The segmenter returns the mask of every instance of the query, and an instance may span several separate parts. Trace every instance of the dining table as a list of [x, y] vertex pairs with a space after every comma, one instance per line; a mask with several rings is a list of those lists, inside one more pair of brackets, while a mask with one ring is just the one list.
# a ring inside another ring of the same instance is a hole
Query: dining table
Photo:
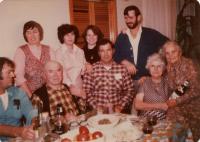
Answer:
[[[153, 130], [152, 133], [146, 134], [143, 131], [144, 127], [148, 122], [147, 118], [141, 117], [139, 117], [134, 114], [125, 114], [119, 113], [107, 114], [103, 114], [95, 112], [89, 112], [89, 113], [79, 116], [78, 119], [71, 121], [67, 122], [69, 127], [67, 131], [63, 134], [59, 136], [61, 137], [55, 141], [58, 142], [62, 142], [62, 140], [66, 138], [71, 139], [71, 142], [77, 142], [74, 137], [78, 134], [80, 126], [84, 126], [88, 128], [91, 132], [98, 131], [102, 132], [103, 136], [103, 138], [96, 141], [97, 140], [91, 140], [87, 142], [187, 142], [194, 142], [192, 138], [192, 134], [190, 130], [191, 129], [186, 128], [179, 123], [169, 120], [157, 120], [156, 125], [152, 126]], [[106, 118], [110, 119], [112, 125], [116, 119], [112, 119], [117, 117], [117, 123], [114, 124], [109, 127], [103, 127], [105, 128], [97, 127], [92, 123], [90, 123], [96, 119], [99, 120], [103, 118], [106, 116]], [[23, 138], [16, 137], [18, 138], [12, 138], [9, 142], [30, 142], [32, 141], [26, 140], [21, 139]], [[41, 139], [40, 142], [45, 142], [45, 139]]]
[[[81, 121], [84, 123], [77, 123], [80, 124], [76, 126], [69, 129], [69, 131], [62, 135], [61, 134], [61, 139], [63, 139], [67, 137], [65, 136], [69, 136], [71, 131], [75, 131], [78, 132], [79, 127], [83, 125], [84, 126], [88, 127], [89, 129], [93, 128], [94, 129], [102, 132], [105, 138], [101, 141], [104, 142], [184, 142], [188, 139], [190, 139], [190, 142], [192, 142], [192, 134], [190, 130], [191, 129], [186, 128], [180, 124], [179, 123], [168, 120], [158, 120], [156, 124], [157, 125], [152, 126], [153, 130], [151, 134], [145, 134], [143, 131], [144, 126], [148, 123], [146, 118], [142, 118], [137, 116], [134, 114], [120, 114], [122, 113], [107, 114], [104, 116], [111, 117], [118, 117], [119, 119], [118, 123], [109, 128], [103, 129], [93, 126], [89, 123], [90, 118], [94, 117], [98, 118], [102, 115], [104, 115], [105, 114], [94, 114], [93, 112], [93, 115], [87, 116], [85, 120], [86, 121]], [[76, 142], [75, 140], [71, 142]]]

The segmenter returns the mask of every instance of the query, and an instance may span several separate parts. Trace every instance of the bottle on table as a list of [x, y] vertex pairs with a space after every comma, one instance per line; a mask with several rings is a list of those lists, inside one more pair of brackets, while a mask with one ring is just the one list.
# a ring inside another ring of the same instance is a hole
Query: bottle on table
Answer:
[[40, 130], [42, 121], [41, 116], [42, 118], [42, 105], [39, 101], [38, 103], [33, 106], [33, 107], [37, 112], [37, 116], [32, 119], [33, 131], [34, 129], [35, 135], [35, 141], [39, 141], [40, 137]]
[[65, 131], [65, 130], [62, 120], [64, 113], [63, 108], [61, 104], [58, 104], [56, 108], [56, 117], [55, 128], [54, 132], [60, 135], [64, 133]]

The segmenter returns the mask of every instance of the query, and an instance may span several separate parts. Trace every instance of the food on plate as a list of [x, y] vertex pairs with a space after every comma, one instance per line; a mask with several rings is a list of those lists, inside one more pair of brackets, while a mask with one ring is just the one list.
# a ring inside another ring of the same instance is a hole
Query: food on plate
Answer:
[[82, 134], [89, 134], [89, 129], [88, 128], [84, 126], [80, 126], [79, 129], [79, 133]]
[[60, 141], [62, 142], [72, 142], [70, 139], [66, 138], [65, 138]]
[[111, 124], [111, 121], [108, 119], [102, 119], [98, 121], [99, 126], [100, 125]]
[[98, 131], [95, 131], [92, 135], [92, 139], [96, 139], [102, 137], [103, 136], [102, 132]]

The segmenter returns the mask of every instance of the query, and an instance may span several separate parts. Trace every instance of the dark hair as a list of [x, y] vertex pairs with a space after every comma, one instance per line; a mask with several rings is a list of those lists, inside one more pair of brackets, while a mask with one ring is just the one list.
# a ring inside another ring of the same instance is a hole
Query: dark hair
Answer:
[[40, 42], [43, 38], [43, 30], [42, 26], [38, 23], [34, 21], [29, 21], [25, 23], [23, 29], [23, 35], [26, 42], [28, 42], [27, 37], [26, 39], [26, 34], [27, 30], [35, 28], [37, 28], [39, 32], [40, 38]]
[[88, 30], [92, 30], [95, 35], [97, 35], [98, 39], [97, 38], [97, 42], [103, 38], [104, 36], [104, 35], [101, 30], [100, 30], [98, 26], [92, 25], [88, 25], [84, 31], [82, 35], [82, 36], [84, 39], [85, 43], [87, 43], [86, 37], [87, 35]]
[[63, 24], [59, 26], [57, 30], [58, 38], [60, 42], [60, 43], [64, 43], [64, 36], [69, 33], [73, 32], [75, 35], [75, 44], [79, 36], [79, 32], [77, 27], [74, 25], [67, 24]]
[[134, 5], [131, 5], [127, 7], [124, 9], [124, 16], [129, 14], [128, 13], [128, 12], [134, 10], [135, 12], [135, 16], [141, 15], [141, 13], [138, 7]]
[[13, 68], [15, 67], [15, 65], [13, 61], [8, 58], [4, 57], [0, 57], [0, 79], [2, 79], [2, 70], [4, 65], [6, 64]]
[[100, 46], [108, 44], [110, 44], [112, 49], [114, 49], [114, 45], [109, 39], [105, 38], [104, 38], [99, 41], [97, 47], [99, 52]]

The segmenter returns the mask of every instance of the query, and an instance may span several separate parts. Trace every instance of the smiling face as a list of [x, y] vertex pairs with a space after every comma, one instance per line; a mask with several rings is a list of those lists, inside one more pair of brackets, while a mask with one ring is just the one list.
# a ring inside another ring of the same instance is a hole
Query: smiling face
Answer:
[[1, 73], [2, 80], [0, 80], [0, 84], [1, 88], [4, 88], [5, 89], [13, 85], [15, 76], [14, 69], [14, 68], [9, 65], [5, 63], [3, 66]]
[[75, 41], [75, 36], [74, 32], [70, 32], [72, 33], [67, 33], [64, 37], [64, 42], [66, 45], [71, 47], [71, 45], [72, 47]]
[[104, 44], [106, 45], [100, 45], [99, 48], [99, 53], [100, 59], [102, 63], [107, 65], [111, 64], [113, 60], [113, 56], [114, 50], [109, 43]]
[[168, 64], [174, 64], [180, 60], [181, 56], [181, 51], [178, 46], [179, 45], [177, 45], [172, 42], [167, 44], [164, 46], [164, 53]]
[[137, 27], [139, 25], [140, 21], [140, 19], [141, 15], [136, 16], [135, 13], [135, 11], [134, 10], [130, 10], [130, 12], [129, 10], [127, 15], [124, 15], [125, 22], [127, 26], [129, 29], [133, 29]]
[[29, 44], [32, 45], [36, 45], [40, 44], [40, 34], [38, 28], [34, 27], [35, 28], [31, 28], [26, 31], [25, 35]]
[[46, 75], [47, 85], [52, 86], [56, 86], [61, 84], [62, 83], [63, 75], [63, 71], [61, 65], [58, 63], [53, 61], [49, 61], [51, 62], [48, 62], [45, 66]]
[[91, 46], [95, 46], [97, 42], [98, 38], [99, 37], [95, 34], [94, 33], [91, 29], [88, 29], [87, 32], [86, 36], [86, 40], [88, 44], [89, 45]]

